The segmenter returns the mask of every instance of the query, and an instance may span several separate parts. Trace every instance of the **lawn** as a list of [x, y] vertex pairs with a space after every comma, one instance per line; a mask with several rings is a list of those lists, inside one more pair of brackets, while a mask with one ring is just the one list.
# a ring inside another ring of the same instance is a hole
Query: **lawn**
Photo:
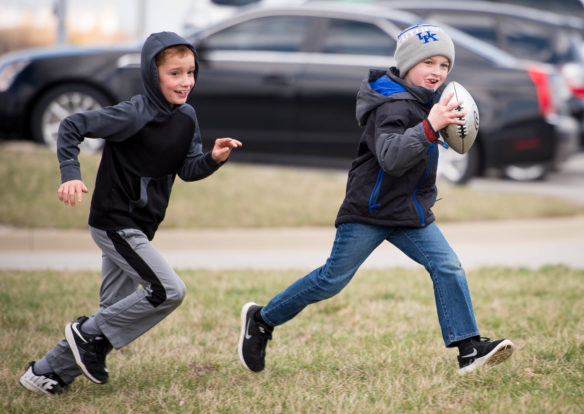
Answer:
[[189, 270], [179, 271], [188, 286], [186, 301], [164, 321], [138, 340], [109, 356], [110, 382], [99, 386], [80, 376], [67, 393], [56, 397], [38, 396], [17, 385], [28, 361], [37, 360], [63, 335], [64, 324], [80, 315], [94, 312], [100, 277], [98, 272], [0, 271], [0, 352], [3, 360], [0, 373], [0, 412], [7, 413], [360, 413], [434, 413], [457, 412], [582, 413], [584, 407], [584, 271], [552, 266], [533, 270], [492, 267], [469, 272], [468, 277], [481, 334], [495, 338], [507, 336], [516, 343], [516, 351], [507, 363], [461, 377], [457, 374], [456, 351], [443, 348], [430, 280], [422, 269], [362, 270], [345, 290], [332, 299], [308, 307], [292, 321], [276, 329], [268, 348], [267, 369], [258, 375], [247, 371], [239, 362], [236, 348], [239, 332], [239, 311], [245, 302], [252, 300], [262, 304], [302, 274], [291, 270], [271, 272], [248, 270], [221, 272]]
[[[192, 183], [185, 183], [177, 179], [162, 228], [194, 229], [199, 228], [244, 228], [332, 226], [345, 192], [347, 171], [307, 168], [274, 167], [229, 162], [217, 172], [206, 179]], [[45, 147], [0, 145], [0, 225], [29, 228], [86, 228], [90, 198], [99, 161], [99, 155], [80, 156], [83, 178], [90, 190], [81, 204], [71, 209], [58, 201], [57, 194], [60, 178], [56, 155]], [[433, 209], [440, 222], [478, 220], [499, 220], [584, 215], [584, 205], [543, 196], [476, 191], [466, 187], [451, 186], [444, 183], [439, 185], [439, 200]]]
[[[491, 267], [470, 271], [468, 277], [481, 334], [495, 339], [505, 336], [513, 340], [517, 351], [507, 363], [462, 377], [457, 375], [456, 351], [444, 349], [436, 314], [431, 281], [423, 269], [361, 270], [345, 290], [330, 300], [310, 306], [296, 318], [275, 330], [273, 341], [268, 345], [267, 370], [257, 375], [241, 366], [236, 350], [241, 305], [251, 300], [262, 304], [303, 274], [295, 270], [263, 271], [248, 269], [225, 271], [178, 269], [189, 290], [182, 306], [143, 337], [109, 356], [110, 382], [99, 386], [80, 376], [62, 396], [50, 397], [33, 394], [17, 384], [29, 360], [38, 360], [62, 337], [65, 323], [96, 310], [100, 279], [99, 272], [14, 271], [0, 270], [0, 386], [0, 413], [385, 413], [508, 412], [531, 413], [582, 413], [584, 404], [584, 271], [554, 265], [537, 269]], [[230, 162], [209, 178], [195, 183], [176, 182], [163, 228], [197, 229], [331, 226], [345, 191], [345, 171], [258, 166]], [[56, 196], [60, 176], [55, 155], [45, 148], [0, 145], [0, 225], [24, 228], [86, 228], [90, 194], [74, 209], [59, 204]], [[481, 192], [440, 184], [440, 200], [434, 210], [440, 221], [524, 219], [584, 214], [584, 206], [547, 197]], [[99, 160], [97, 155], [81, 156], [84, 179], [91, 191]]]

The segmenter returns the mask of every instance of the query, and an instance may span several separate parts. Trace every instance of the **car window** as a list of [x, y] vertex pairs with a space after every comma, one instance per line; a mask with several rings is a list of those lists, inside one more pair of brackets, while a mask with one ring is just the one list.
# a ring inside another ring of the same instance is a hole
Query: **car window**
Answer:
[[437, 13], [432, 13], [428, 18], [442, 22], [458, 29], [470, 35], [487, 42], [493, 45], [497, 45], [497, 30], [496, 19], [485, 15], [459, 13], [450, 14], [441, 12]]
[[332, 54], [352, 54], [392, 56], [395, 49], [395, 41], [386, 33], [377, 26], [369, 23], [339, 19], [330, 19], [325, 33], [322, 40], [322, 45], [321, 52]]
[[301, 16], [275, 16], [273, 17], [263, 17], [243, 22], [235, 25], [211, 35], [207, 39], [206, 46], [213, 50], [244, 50], [267, 51], [278, 51], [291, 52], [300, 50], [306, 34], [311, 23], [312, 18]]
[[518, 57], [543, 61], [549, 61], [552, 57], [553, 52], [555, 47], [554, 42], [555, 30], [550, 27], [545, 27], [540, 24], [522, 21], [518, 19], [509, 19], [503, 18], [500, 23], [500, 28], [507, 50], [512, 54]]

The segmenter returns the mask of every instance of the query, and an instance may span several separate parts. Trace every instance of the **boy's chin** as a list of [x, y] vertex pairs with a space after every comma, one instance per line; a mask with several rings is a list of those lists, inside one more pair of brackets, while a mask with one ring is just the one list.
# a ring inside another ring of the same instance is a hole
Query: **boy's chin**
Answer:
[[442, 83], [438, 83], [429, 87], [426, 87], [429, 89], [434, 92], [435, 92], [444, 84]]

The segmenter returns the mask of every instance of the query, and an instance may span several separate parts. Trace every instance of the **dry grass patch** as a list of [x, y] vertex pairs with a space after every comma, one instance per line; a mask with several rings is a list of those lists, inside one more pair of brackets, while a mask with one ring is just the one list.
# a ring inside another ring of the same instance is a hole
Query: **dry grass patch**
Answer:
[[[174, 187], [163, 228], [197, 229], [206, 228], [246, 228], [312, 226], [332, 226], [345, 193], [347, 171], [306, 168], [272, 167], [230, 162], [209, 178], [193, 183], [184, 183], [178, 178]], [[0, 149], [0, 225], [28, 228], [86, 228], [90, 200], [99, 161], [99, 155], [81, 155], [80, 159], [84, 181], [91, 191], [76, 208], [65, 207], [57, 198], [60, 176], [56, 155], [46, 148], [39, 146], [3, 144]], [[463, 187], [439, 185], [441, 199], [433, 209], [440, 221], [499, 220], [584, 215], [584, 205], [542, 196], [480, 192]]]
[[555, 266], [538, 269], [483, 268], [468, 274], [481, 333], [494, 337], [507, 336], [517, 344], [517, 351], [507, 363], [459, 378], [456, 372], [456, 350], [445, 350], [440, 335], [430, 279], [422, 269], [361, 270], [353, 282], [338, 296], [307, 308], [295, 319], [276, 329], [269, 345], [266, 371], [256, 375], [242, 368], [236, 352], [240, 307], [251, 299], [263, 304], [303, 273], [296, 271], [179, 271], [188, 287], [187, 298], [180, 308], [144, 336], [109, 357], [110, 382], [100, 387], [80, 377], [66, 394], [55, 398], [34, 395], [17, 385], [27, 361], [40, 358], [62, 335], [63, 326], [71, 319], [94, 310], [100, 275], [96, 272], [22, 272], [0, 271], [0, 352], [4, 358], [0, 373], [0, 413], [62, 412], [111, 413], [242, 413], [254, 406], [257, 412], [281, 413], [494, 412], [581, 412], [584, 408], [584, 321], [584, 271]]

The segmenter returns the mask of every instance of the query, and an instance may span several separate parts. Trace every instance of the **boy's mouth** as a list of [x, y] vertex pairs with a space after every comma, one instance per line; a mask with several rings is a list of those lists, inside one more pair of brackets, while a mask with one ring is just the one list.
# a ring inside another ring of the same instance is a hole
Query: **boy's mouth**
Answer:
[[427, 87], [427, 88], [434, 89], [438, 86], [439, 82], [439, 80], [437, 79], [427, 79], [425, 80]]

